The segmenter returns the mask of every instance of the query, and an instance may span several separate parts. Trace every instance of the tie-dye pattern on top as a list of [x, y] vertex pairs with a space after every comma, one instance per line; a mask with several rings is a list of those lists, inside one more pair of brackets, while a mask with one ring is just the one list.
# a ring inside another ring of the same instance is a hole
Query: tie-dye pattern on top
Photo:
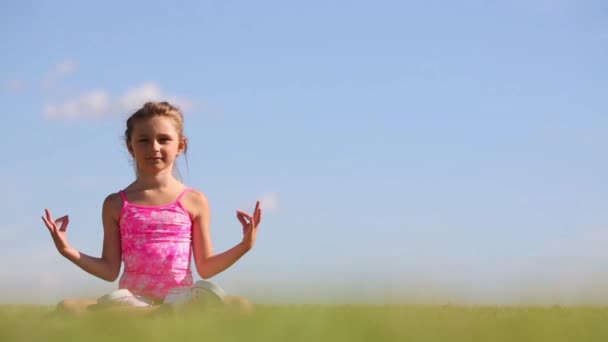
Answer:
[[157, 206], [148, 206], [129, 203], [123, 191], [119, 191], [124, 203], [120, 215], [119, 222], [121, 239], [122, 257], [124, 264], [124, 271], [119, 282], [119, 289], [127, 289], [134, 294], [160, 300], [164, 299], [170, 290], [177, 287], [192, 286], [193, 280], [190, 268], [192, 232], [192, 222], [188, 212], [181, 204], [180, 200], [189, 189], [185, 189], [179, 196], [176, 201], [170, 204]]

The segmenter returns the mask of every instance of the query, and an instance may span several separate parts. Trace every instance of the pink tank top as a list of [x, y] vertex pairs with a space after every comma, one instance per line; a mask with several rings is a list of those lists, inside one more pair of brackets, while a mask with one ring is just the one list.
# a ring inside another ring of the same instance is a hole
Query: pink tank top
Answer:
[[193, 280], [190, 268], [192, 231], [192, 222], [188, 212], [179, 201], [191, 189], [185, 189], [173, 203], [157, 206], [148, 206], [129, 203], [123, 191], [119, 192], [124, 204], [119, 217], [122, 254], [124, 265], [124, 271], [119, 282], [119, 288], [129, 290], [134, 294], [148, 297], [158, 300], [163, 300], [172, 288], [192, 285]]

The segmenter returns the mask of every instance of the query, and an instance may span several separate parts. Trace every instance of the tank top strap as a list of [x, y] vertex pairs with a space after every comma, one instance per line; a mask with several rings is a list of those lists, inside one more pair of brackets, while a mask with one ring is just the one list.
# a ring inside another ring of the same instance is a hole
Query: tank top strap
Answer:
[[191, 190], [192, 190], [191, 188], [187, 188], [183, 190], [181, 194], [180, 194], [176, 200], [176, 202], [180, 202], [180, 201], [186, 193], [190, 191]]
[[125, 203], [129, 203], [124, 192], [124, 190], [120, 190], [119, 192], [120, 196]]

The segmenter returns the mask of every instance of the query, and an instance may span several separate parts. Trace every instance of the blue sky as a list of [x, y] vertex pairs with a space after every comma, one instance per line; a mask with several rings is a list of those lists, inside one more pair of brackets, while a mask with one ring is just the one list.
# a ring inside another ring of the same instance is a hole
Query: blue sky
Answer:
[[1, 251], [2, 302], [52, 302], [70, 296], [96, 296], [117, 286], [93, 278], [60, 257], [39, 218], [46, 206], [57, 215], [70, 214], [70, 242], [86, 254], [100, 255], [102, 233], [100, 210], [104, 196], [128, 185], [134, 177], [122, 139], [126, 117], [148, 100], [168, 99], [184, 108], [190, 145], [186, 161], [179, 166], [186, 183], [208, 194], [212, 211], [212, 234], [216, 250], [226, 250], [241, 239], [235, 209], [252, 209], [255, 199], [263, 199], [266, 213], [255, 250], [215, 280], [230, 292], [262, 301], [406, 301], [488, 303], [607, 303], [608, 221], [607, 199], [608, 143], [608, 7], [601, 1], [546, 0], [516, 1], [329, 1], [117, 2], [91, 3], [38, 1], [0, 4], [0, 99], [3, 105], [3, 161], [0, 171]]

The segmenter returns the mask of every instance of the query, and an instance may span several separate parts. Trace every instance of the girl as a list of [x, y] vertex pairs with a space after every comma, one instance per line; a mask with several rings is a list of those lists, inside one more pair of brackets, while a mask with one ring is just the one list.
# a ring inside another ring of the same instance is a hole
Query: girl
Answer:
[[[109, 295], [111, 300], [117, 300], [132, 306], [146, 306], [148, 311], [154, 309], [169, 296], [173, 302], [195, 301], [185, 289], [209, 288], [210, 283], [194, 284], [190, 267], [191, 253], [193, 253], [197, 274], [204, 279], [210, 278], [231, 266], [254, 246], [262, 213], [258, 200], [252, 215], [238, 210], [236, 215], [243, 227], [243, 240], [232, 248], [220, 254], [214, 254], [210, 234], [210, 211], [206, 196], [201, 192], [187, 187], [174, 177], [174, 166], [176, 158], [187, 151], [187, 140], [183, 133], [183, 115], [177, 108], [166, 102], [148, 102], [127, 120], [125, 139], [128, 150], [136, 164], [136, 180], [122, 191], [108, 195], [103, 204], [102, 217], [104, 233], [102, 257], [89, 256], [73, 248], [68, 242], [67, 236], [68, 216], [53, 220], [51, 213], [47, 208], [42, 219], [49, 231], [59, 253], [90, 274], [110, 282], [116, 280], [123, 260], [124, 270], [119, 282], [119, 292], [124, 295], [122, 300], [114, 294]], [[83, 312], [98, 300], [65, 300], [58, 304], [58, 309], [73, 312]], [[251, 307], [249, 302], [239, 297], [222, 297], [224, 303], [240, 306], [244, 311]]]

